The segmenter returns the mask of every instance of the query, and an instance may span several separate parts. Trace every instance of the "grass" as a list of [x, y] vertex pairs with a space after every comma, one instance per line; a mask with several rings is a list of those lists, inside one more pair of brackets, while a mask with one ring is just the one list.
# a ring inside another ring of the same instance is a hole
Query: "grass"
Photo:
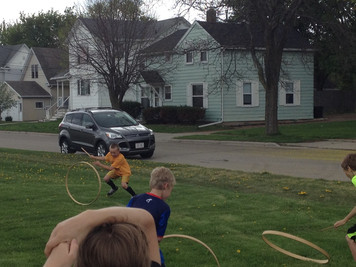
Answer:
[[[196, 125], [145, 125], [158, 133], [193, 133], [190, 135], [185, 135], [177, 138], [181, 139], [202, 140], [237, 141], [271, 142], [280, 143], [290, 143], [314, 141], [329, 139], [352, 139], [356, 138], [356, 121], [336, 121], [332, 122], [321, 122], [305, 123], [281, 125], [279, 127], [280, 134], [270, 136], [265, 134], [265, 127], [239, 128], [232, 128], [227, 126], [217, 125], [211, 126], [204, 128], [200, 128]], [[15, 131], [42, 132], [58, 134], [58, 126], [60, 120], [57, 121], [43, 122], [26, 122], [0, 123], [0, 130]], [[205, 133], [210, 130], [213, 133]]]
[[208, 135], [204, 134], [197, 134], [180, 137], [180, 139], [203, 140], [235, 141], [247, 141], [264, 142], [287, 143], [293, 143], [324, 140], [327, 139], [352, 139], [356, 138], [356, 121], [339, 121], [337, 122], [319, 122], [296, 124], [280, 125], [279, 128], [280, 133], [276, 135], [265, 135], [265, 127], [258, 127], [242, 129], [238, 129], [217, 131]]
[[[352, 259], [344, 238], [347, 229], [353, 222], [339, 229], [323, 232], [319, 231], [341, 219], [352, 209], [355, 197], [355, 188], [347, 182], [305, 179], [294, 177], [272, 175], [268, 173], [249, 173], [176, 164], [161, 164], [143, 160], [129, 160], [133, 174], [129, 183], [137, 193], [148, 191], [148, 183], [150, 171], [159, 164], [168, 167], [175, 173], [177, 183], [168, 202], [172, 210], [166, 234], [185, 234], [199, 239], [205, 243], [213, 250], [222, 266], [317, 266], [317, 264], [305, 262], [284, 255], [267, 246], [260, 236], [264, 230], [279, 230], [304, 238], [326, 250], [331, 256], [330, 266], [350, 266]], [[130, 198], [129, 194], [120, 190], [108, 199], [105, 195], [109, 187], [103, 183], [101, 193], [97, 201], [89, 206], [79, 206], [70, 199], [65, 189], [65, 178], [68, 169], [72, 164], [88, 159], [85, 155], [75, 154], [67, 155], [53, 153], [0, 149], [0, 182], [1, 192], [0, 199], [2, 207], [0, 211], [0, 267], [27, 266], [41, 266], [45, 260], [43, 249], [54, 226], [60, 221], [88, 208], [93, 209], [116, 205], [125, 206]], [[216, 266], [214, 259], [204, 247], [189, 240], [173, 238], [162, 241], [161, 247], [165, 255], [167, 266]], [[92, 170], [77, 166], [68, 176], [71, 192], [83, 202], [92, 200], [96, 196], [97, 181]], [[305, 256], [322, 259], [322, 255], [307, 246], [286, 239], [269, 236], [271, 241], [284, 248]], [[99, 173], [102, 177], [105, 173], [100, 169]]]

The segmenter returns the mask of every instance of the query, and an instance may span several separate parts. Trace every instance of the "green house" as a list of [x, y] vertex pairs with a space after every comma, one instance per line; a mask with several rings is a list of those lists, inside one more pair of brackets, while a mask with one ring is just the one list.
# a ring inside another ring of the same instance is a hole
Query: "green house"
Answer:
[[[202, 107], [206, 109], [205, 121], [216, 122], [262, 121], [265, 117], [265, 90], [259, 81], [257, 70], [254, 65], [248, 47], [250, 37], [244, 24], [195, 21], [188, 30], [179, 30], [146, 48], [144, 53], [148, 58], [147, 62], [149, 70], [141, 72], [141, 79], [139, 84], [136, 88], [137, 98], [145, 106], [191, 106]], [[296, 32], [291, 32], [289, 36], [284, 50], [279, 89], [278, 120], [309, 119], [313, 118], [313, 52], [309, 43]], [[257, 31], [254, 37], [257, 49], [261, 54], [264, 50], [263, 35]]]

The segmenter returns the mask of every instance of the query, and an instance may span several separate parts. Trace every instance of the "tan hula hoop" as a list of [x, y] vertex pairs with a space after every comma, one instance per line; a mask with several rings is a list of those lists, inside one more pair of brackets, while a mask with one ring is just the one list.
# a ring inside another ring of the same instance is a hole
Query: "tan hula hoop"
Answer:
[[[84, 161], [79, 161], [81, 162], [78, 162], [69, 167], [68, 171], [67, 172], [65, 181], [66, 189], [67, 192], [70, 198], [76, 203], [80, 205], [86, 206], [91, 204], [97, 200], [100, 194], [101, 190], [101, 182], [99, 173], [93, 165], [89, 163]], [[85, 164], [90, 166], [94, 171], [97, 177], [99, 186], [98, 192], [96, 196], [91, 202], [87, 203], [83, 203], [76, 200], [72, 195], [69, 190], [68, 183], [68, 177], [70, 170], [75, 166], [80, 164]]]
[[164, 239], [169, 238], [176, 238], [174, 237], [189, 239], [194, 241], [202, 245], [209, 250], [209, 251], [213, 256], [214, 257], [218, 267], [220, 267], [219, 261], [218, 260], [215, 254], [211, 248], [203, 242], [198, 239], [191, 236], [178, 234], [169, 234], [171, 235], [166, 235], [165, 234]]
[[[267, 230], [262, 233], [262, 237], [265, 242], [270, 246], [280, 252], [291, 257], [301, 260], [305, 261], [309, 261], [321, 264], [325, 264], [329, 262], [330, 258], [329, 254], [324, 250], [318, 246], [306, 240], [296, 236], [286, 233], [278, 231], [271, 230]], [[275, 235], [284, 237], [300, 242], [309, 246], [323, 254], [323, 255], [327, 257], [328, 258], [323, 260], [317, 259], [309, 258], [290, 252], [279, 247], [270, 242], [265, 236], [265, 235]]]

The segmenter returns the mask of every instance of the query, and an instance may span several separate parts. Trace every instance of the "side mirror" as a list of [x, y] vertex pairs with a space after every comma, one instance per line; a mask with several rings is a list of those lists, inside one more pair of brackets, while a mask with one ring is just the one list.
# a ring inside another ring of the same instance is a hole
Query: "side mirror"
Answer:
[[85, 127], [85, 128], [90, 129], [94, 129], [95, 128], [95, 124], [91, 122], [92, 123], [88, 123]]

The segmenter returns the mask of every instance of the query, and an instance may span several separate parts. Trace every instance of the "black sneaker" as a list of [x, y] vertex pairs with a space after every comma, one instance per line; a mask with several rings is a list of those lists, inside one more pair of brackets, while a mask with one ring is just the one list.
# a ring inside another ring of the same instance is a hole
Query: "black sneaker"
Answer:
[[107, 196], [110, 196], [115, 193], [118, 189], [118, 188], [117, 186], [114, 190], [113, 188], [111, 189], [110, 190], [107, 194]]

